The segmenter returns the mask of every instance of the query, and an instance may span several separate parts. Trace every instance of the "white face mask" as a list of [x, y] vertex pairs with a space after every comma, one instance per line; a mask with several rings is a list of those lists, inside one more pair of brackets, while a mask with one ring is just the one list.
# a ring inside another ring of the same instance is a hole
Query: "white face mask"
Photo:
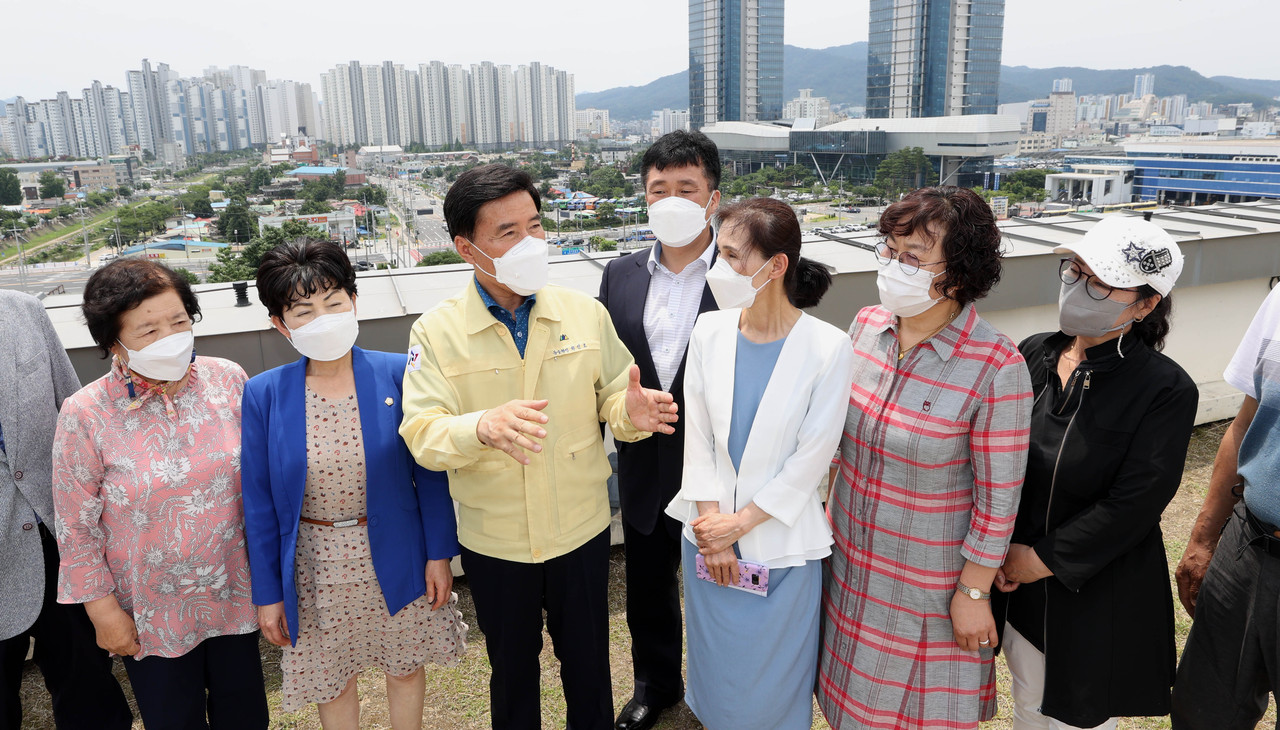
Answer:
[[286, 327], [290, 334], [291, 345], [302, 355], [312, 360], [328, 362], [338, 360], [351, 350], [359, 333], [359, 326], [353, 309], [347, 311], [323, 315], [296, 329]]
[[730, 265], [727, 259], [719, 258], [706, 276], [706, 281], [720, 309], [747, 308], [753, 304], [757, 293], [773, 279], [769, 279], [757, 288], [752, 281], [771, 261], [767, 260], [756, 272], [750, 276], [738, 273]]
[[532, 236], [527, 236], [495, 260], [470, 241], [473, 250], [478, 252], [493, 263], [494, 267], [493, 277], [504, 285], [517, 295], [526, 296], [533, 294], [547, 284], [549, 273], [548, 246], [545, 240]]
[[932, 296], [932, 281], [943, 273], [931, 274], [923, 268], [912, 274], [906, 274], [895, 260], [881, 266], [877, 280], [881, 304], [898, 317], [911, 317], [923, 313], [941, 301], [943, 297], [935, 299]]
[[655, 236], [666, 247], [682, 247], [688, 245], [705, 230], [707, 223], [706, 212], [710, 204], [710, 198], [706, 206], [699, 206], [694, 202], [685, 198], [672, 195], [658, 201], [648, 207], [649, 224]]
[[191, 330], [170, 335], [156, 341], [137, 351], [129, 349], [120, 342], [127, 355], [127, 367], [139, 375], [157, 381], [178, 381], [185, 376], [194, 358], [194, 336]]

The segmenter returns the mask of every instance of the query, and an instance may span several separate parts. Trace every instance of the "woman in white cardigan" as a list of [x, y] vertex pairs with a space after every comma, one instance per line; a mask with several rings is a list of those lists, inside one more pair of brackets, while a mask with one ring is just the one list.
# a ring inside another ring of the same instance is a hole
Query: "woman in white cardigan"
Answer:
[[778, 201], [758, 197], [720, 208], [717, 262], [706, 278], [721, 310], [700, 315], [691, 336], [685, 378], [685, 403], [680, 405], [687, 424], [682, 487], [666, 512], [684, 523], [683, 568], [688, 644], [688, 705], [709, 730], [725, 728], [810, 728], [817, 661], [822, 558], [830, 554], [831, 533], [818, 493], [842, 433], [853, 366], [853, 351], [845, 333], [799, 310], [816, 304], [831, 283], [823, 266], [800, 257], [801, 232], [792, 208]]

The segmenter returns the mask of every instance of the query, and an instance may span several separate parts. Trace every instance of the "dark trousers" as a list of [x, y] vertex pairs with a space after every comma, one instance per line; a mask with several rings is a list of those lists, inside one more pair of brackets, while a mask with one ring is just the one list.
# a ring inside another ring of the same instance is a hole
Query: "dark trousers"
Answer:
[[651, 534], [643, 534], [622, 519], [626, 552], [626, 603], [627, 621], [632, 640], [631, 652], [634, 670], [636, 700], [651, 707], [666, 707], [679, 702], [684, 694], [682, 675], [682, 642], [683, 638], [678, 570], [681, 562], [679, 523], [661, 514]]
[[482, 555], [462, 547], [461, 560], [473, 596], [478, 623], [485, 637], [488, 657], [491, 665], [490, 696], [492, 727], [496, 730], [537, 730], [541, 729], [539, 655], [542, 648], [543, 610], [555, 654], [561, 664], [561, 678], [567, 706], [568, 730], [606, 730], [613, 727], [613, 710], [609, 660], [607, 595], [609, 538], [607, 530], [571, 552], [542, 563], [520, 563]]
[[1179, 663], [1172, 698], [1172, 727], [1176, 730], [1242, 730], [1255, 727], [1267, 708], [1269, 694], [1280, 695], [1280, 544], [1266, 539], [1248, 520], [1242, 501], [1226, 526], [1207, 571], [1197, 599], [1194, 620]]
[[42, 609], [33, 626], [16, 636], [0, 641], [0, 729], [16, 730], [21, 726], [22, 712], [20, 689], [24, 663], [32, 636], [35, 640], [34, 661], [40, 669], [51, 697], [54, 720], [59, 730], [91, 729], [96, 730], [128, 730], [132, 725], [133, 716], [119, 684], [111, 673], [111, 660], [107, 652], [96, 645], [96, 633], [82, 604], [58, 604], [55, 597], [59, 558], [56, 543], [44, 525], [40, 525], [45, 567], [45, 589]]
[[246, 634], [213, 637], [202, 642], [182, 657], [171, 658], [152, 656], [137, 660], [125, 659], [124, 664], [132, 685], [140, 714], [147, 730], [259, 730], [268, 727], [269, 717], [259, 650], [259, 631]]

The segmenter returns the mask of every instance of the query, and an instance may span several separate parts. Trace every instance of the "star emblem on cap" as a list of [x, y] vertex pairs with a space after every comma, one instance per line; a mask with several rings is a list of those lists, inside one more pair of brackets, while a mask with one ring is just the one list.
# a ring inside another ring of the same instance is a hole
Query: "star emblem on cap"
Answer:
[[1146, 250], [1131, 241], [1121, 252], [1124, 255], [1127, 262], [1133, 264], [1139, 263], [1146, 254]]

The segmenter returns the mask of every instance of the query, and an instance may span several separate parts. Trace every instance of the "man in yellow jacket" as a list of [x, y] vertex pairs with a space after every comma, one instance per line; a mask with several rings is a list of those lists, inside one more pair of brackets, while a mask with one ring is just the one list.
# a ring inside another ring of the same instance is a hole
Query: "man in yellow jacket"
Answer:
[[448, 472], [451, 493], [459, 506], [458, 531], [462, 557], [491, 664], [491, 707], [493, 728], [541, 728], [539, 661], [543, 614], [561, 665], [569, 728], [585, 730], [612, 728], [613, 710], [608, 656], [607, 595], [609, 506], [605, 482], [611, 470], [604, 451], [600, 423], [608, 423], [617, 440], [636, 441], [656, 432], [671, 433], [677, 410], [670, 394], [639, 387], [639, 372], [602, 305], [584, 293], [546, 284], [549, 261], [541, 223], [539, 194], [528, 174], [494, 163], [462, 173], [446, 195], [444, 213], [458, 253], [475, 268], [475, 279], [462, 292], [421, 316], [412, 329], [404, 389], [404, 418], [399, 431], [422, 467]]

